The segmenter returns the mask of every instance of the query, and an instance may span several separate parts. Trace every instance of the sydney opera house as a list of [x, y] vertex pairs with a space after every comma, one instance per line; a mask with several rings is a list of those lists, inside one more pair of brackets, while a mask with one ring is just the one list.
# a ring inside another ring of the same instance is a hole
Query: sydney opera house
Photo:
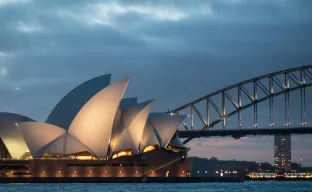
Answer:
[[111, 75], [104, 75], [90, 80], [80, 85], [68, 93], [54, 108], [45, 122], [38, 122], [30, 118], [21, 115], [4, 112], [0, 113], [0, 177], [140, 177], [144, 176], [151, 177], [190, 177], [191, 167], [190, 159], [186, 158], [189, 149], [174, 135], [186, 116], [174, 115], [167, 113], [150, 113], [154, 101], [138, 102], [137, 98], [122, 99], [130, 78], [126, 78], [111, 84]]

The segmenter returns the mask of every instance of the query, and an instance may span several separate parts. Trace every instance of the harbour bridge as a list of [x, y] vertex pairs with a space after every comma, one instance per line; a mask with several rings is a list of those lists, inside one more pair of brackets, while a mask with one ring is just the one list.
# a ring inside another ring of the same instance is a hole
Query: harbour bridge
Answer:
[[[168, 112], [175, 114], [187, 114], [188, 118], [183, 123], [183, 128], [178, 129], [177, 136], [180, 138], [185, 138], [184, 145], [195, 138], [217, 136], [231, 136], [237, 139], [248, 135], [301, 134], [312, 134], [312, 127], [307, 122], [307, 88], [312, 87], [312, 65], [279, 71], [245, 81], [225, 88], [200, 98], [176, 109]], [[295, 105], [298, 109], [294, 114], [298, 116], [297, 123], [290, 123], [292, 112], [291, 105]], [[277, 118], [276, 115], [282, 115], [283, 122], [282, 126], [277, 126], [275, 122]], [[244, 116], [251, 121], [250, 125], [246, 126], [243, 120]], [[232, 119], [231, 123], [227, 123], [230, 118]], [[282, 106], [283, 110], [277, 109]], [[233, 117], [236, 119], [234, 122]]]

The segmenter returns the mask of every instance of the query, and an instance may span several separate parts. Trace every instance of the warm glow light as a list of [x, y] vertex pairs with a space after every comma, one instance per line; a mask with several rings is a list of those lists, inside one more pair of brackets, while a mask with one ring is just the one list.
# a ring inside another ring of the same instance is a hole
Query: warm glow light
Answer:
[[115, 159], [119, 157], [126, 156], [132, 156], [132, 152], [130, 151], [122, 151], [113, 155], [112, 159]]
[[[166, 149], [167, 150], [174, 152], [180, 152], [182, 150], [183, 151], [183, 149], [182, 149], [181, 148], [169, 145], [168, 145]], [[184, 156], [184, 158], [185, 158], [185, 157]]]
[[156, 147], [154, 146], [149, 146], [145, 147], [145, 148], [143, 152], [144, 153], [145, 153], [156, 150]]
[[70, 158], [80, 160], [92, 160], [95, 158], [92, 156], [70, 156]]

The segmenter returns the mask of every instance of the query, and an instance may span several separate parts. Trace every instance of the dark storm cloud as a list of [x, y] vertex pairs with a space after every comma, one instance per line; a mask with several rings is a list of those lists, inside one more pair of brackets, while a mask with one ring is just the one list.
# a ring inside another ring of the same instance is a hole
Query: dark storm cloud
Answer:
[[[140, 100], [151, 99], [157, 100], [154, 110], [163, 111], [177, 107], [228, 85], [270, 72], [288, 68], [311, 64], [312, 52], [312, 3], [308, 0], [260, 0], [256, 1], [242, 0], [194, 0], [158, 1], [124, 0], [120, 1], [80, 0], [57, 1], [53, 0], [5, 0], [0, 2], [0, 85], [1, 95], [0, 106], [2, 110], [24, 114], [39, 120], [45, 120], [49, 112], [63, 95], [83, 81], [101, 74], [112, 73], [114, 80], [130, 75], [132, 78], [125, 96], [138, 96]], [[226, 146], [212, 146], [210, 151], [220, 155], [224, 151], [224, 158], [235, 153], [246, 159], [246, 150], [254, 148], [253, 142], [262, 149], [268, 151], [272, 146], [272, 142], [266, 142], [261, 146], [262, 139], [255, 141], [248, 138], [237, 147], [231, 140], [225, 140]], [[198, 142], [192, 150], [192, 154], [201, 154], [209, 143]], [[269, 161], [272, 157], [271, 150], [265, 158]], [[209, 154], [205, 156], [217, 156]]]

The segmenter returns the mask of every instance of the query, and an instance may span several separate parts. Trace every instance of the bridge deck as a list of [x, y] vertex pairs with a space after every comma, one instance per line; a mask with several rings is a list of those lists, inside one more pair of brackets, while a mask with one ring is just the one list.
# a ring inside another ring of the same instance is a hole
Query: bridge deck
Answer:
[[224, 137], [230, 136], [236, 138], [245, 137], [243, 136], [262, 135], [274, 135], [279, 134], [277, 135], [298, 134], [312, 134], [312, 127], [294, 127], [290, 128], [270, 128], [262, 129], [258, 128], [235, 130], [221, 130], [201, 131], [179, 131], [178, 134], [179, 138], [192, 138], [207, 137], [211, 137], [215, 136]]

